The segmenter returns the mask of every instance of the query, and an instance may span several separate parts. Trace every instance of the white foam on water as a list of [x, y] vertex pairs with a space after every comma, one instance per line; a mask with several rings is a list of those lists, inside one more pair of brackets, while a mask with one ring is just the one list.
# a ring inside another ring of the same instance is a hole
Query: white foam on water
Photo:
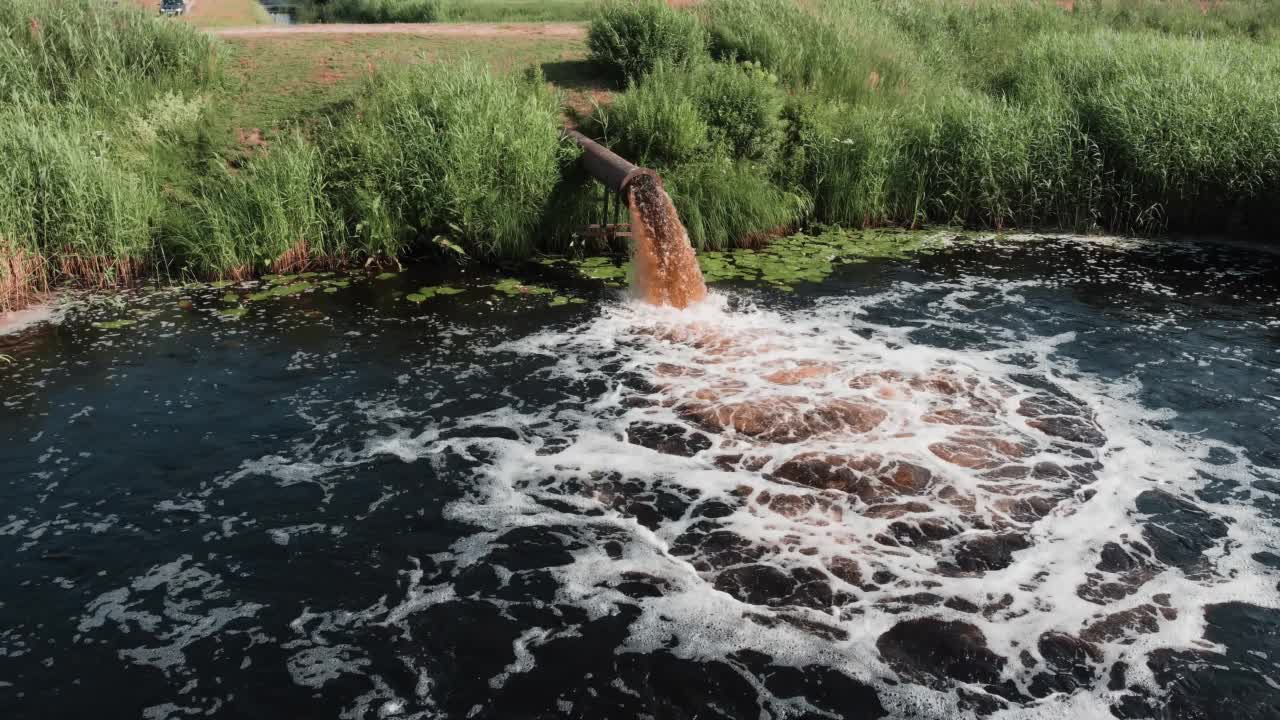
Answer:
[[184, 555], [171, 562], [156, 566], [127, 585], [102, 594], [90, 602], [76, 629], [83, 635], [90, 635], [100, 628], [112, 624], [120, 632], [142, 631], [148, 644], [116, 651], [120, 657], [136, 664], [154, 667], [169, 675], [191, 673], [186, 664], [186, 648], [198, 641], [224, 633], [236, 621], [255, 617], [264, 606], [257, 603], [228, 600], [223, 579], [193, 561], [191, 556]]
[[[992, 332], [980, 349], [944, 349], [912, 341], [916, 327], [882, 327], [864, 320], [867, 309], [924, 290], [943, 291], [930, 324], [971, 324], [975, 288], [1017, 304], [1021, 286], [968, 280], [891, 291], [865, 299], [833, 299], [793, 313], [731, 307], [722, 295], [683, 312], [633, 303], [611, 306], [585, 325], [508, 342], [502, 351], [555, 358], [548, 379], [567, 387], [598, 380], [610, 388], [600, 396], [535, 412], [497, 411], [460, 422], [515, 428], [521, 439], [445, 439], [428, 450], [398, 445], [396, 455], [454, 452], [488, 454], [468, 497], [449, 506], [445, 515], [480, 527], [449, 554], [462, 567], [481, 561], [503, 532], [517, 527], [608, 526], [627, 538], [619, 555], [596, 544], [573, 551], [573, 563], [550, 569], [559, 584], [556, 599], [603, 618], [624, 603], [642, 608], [619, 652], [668, 652], [693, 660], [719, 660], [752, 648], [787, 666], [831, 666], [874, 686], [893, 713], [961, 711], [946, 685], [886, 684], [882, 678], [908, 679], [881, 657], [876, 640], [904, 620], [935, 618], [976, 626], [992, 651], [1007, 659], [999, 673], [1025, 693], [1034, 674], [1046, 670], [1035, 641], [1049, 632], [1087, 638], [1100, 654], [1094, 686], [1006, 710], [1009, 717], [1098, 717], [1109, 704], [1105, 669], [1121, 658], [1131, 667], [1128, 681], [1158, 690], [1142, 658], [1156, 648], [1213, 648], [1203, 640], [1205, 606], [1231, 600], [1278, 608], [1275, 578], [1250, 555], [1277, 546], [1275, 525], [1247, 504], [1208, 503], [1192, 494], [1212, 476], [1241, 484], [1280, 473], [1250, 464], [1244, 451], [1210, 439], [1163, 429], [1171, 411], [1141, 407], [1137, 380], [1084, 375], [1058, 350], [1076, 338]], [[1118, 579], [1095, 571], [1103, 545], [1147, 546], [1135, 500], [1148, 490], [1187, 500], [1228, 524], [1195, 566], [1175, 567], [1145, 558], [1145, 571]], [[760, 576], [747, 574], [737, 587], [723, 578], [748, 566], [821, 579], [829, 590], [799, 602], [795, 593], [753, 598]], [[693, 498], [680, 517], [642, 524], [626, 507], [636, 487]], [[685, 447], [690, 457], [661, 453], [627, 439], [643, 423], [706, 439]], [[660, 579], [662, 596], [633, 599], [613, 588], [629, 572]], [[940, 538], [894, 542], [894, 524], [925, 522], [947, 529]], [[1002, 560], [970, 552], [966, 562], [964, 542], [1016, 536]], [[1108, 580], [1124, 587], [1118, 599], [1082, 591]], [[712, 531], [741, 545], [736, 555], [709, 541]], [[1236, 459], [1226, 466], [1207, 462], [1213, 450], [1229, 450]], [[970, 613], [940, 605], [942, 599], [957, 599], [981, 609]], [[716, 500], [714, 519], [692, 511]], [[1018, 656], [1025, 651], [1038, 666], [1025, 671]], [[940, 596], [934, 603], [911, 600], [922, 592]], [[821, 473], [844, 464], [842, 479]], [[392, 610], [397, 619], [424, 606]]]
[[20, 332], [32, 327], [46, 323], [55, 325], [61, 323], [67, 311], [67, 306], [61, 303], [57, 296], [52, 296], [43, 301], [20, 310], [4, 312], [0, 313], [0, 337]]

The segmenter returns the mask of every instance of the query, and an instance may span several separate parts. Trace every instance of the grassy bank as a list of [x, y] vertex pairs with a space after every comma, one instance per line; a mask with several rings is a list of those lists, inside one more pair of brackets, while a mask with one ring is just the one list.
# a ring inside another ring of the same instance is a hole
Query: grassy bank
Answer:
[[[458, 60], [444, 72], [403, 67], [357, 77], [337, 104], [281, 110], [279, 130], [266, 149], [244, 151], [227, 107], [244, 87], [225, 71], [226, 49], [190, 27], [135, 9], [95, 0], [73, 0], [63, 3], [17, 0], [0, 8], [0, 93], [0, 148], [7, 160], [0, 174], [0, 309], [18, 308], [43, 288], [60, 283], [101, 287], [132, 283], [144, 276], [240, 279], [261, 273], [354, 262], [390, 262], [441, 235], [450, 239], [440, 244], [479, 258], [528, 255], [545, 207], [571, 155], [560, 139], [561, 105], [539, 74], [494, 71], [480, 58]], [[299, 112], [308, 122], [291, 131], [283, 116]]]
[[[1242, 1], [1201, 12], [1199, 2], [1078, 2], [1070, 13], [1053, 3], [947, 2], [940, 0], [830, 0], [824, 3], [778, 3], [767, 0], [711, 0], [697, 8], [705, 35], [683, 31], [686, 21], [660, 3], [641, 2], [596, 20], [589, 41], [597, 58], [630, 81], [617, 102], [586, 119], [594, 134], [679, 178], [711, 165], [721, 168], [723, 192], [682, 193], [684, 215], [710, 218], [751, 187], [754, 208], [769, 207], [751, 227], [690, 233], [710, 245], [767, 231], [785, 214], [791, 226], [814, 221], [848, 226], [946, 224], [999, 228], [1013, 226], [1148, 232], [1171, 230], [1267, 233], [1278, 226], [1267, 208], [1280, 198], [1280, 13], [1274, 3]], [[649, 33], [623, 30], [635, 24], [655, 29]]]
[[794, 3], [771, 0], [711, 0], [682, 11], [655, 0], [614, 2], [595, 16], [588, 42], [554, 40], [385, 36], [211, 40], [187, 25], [103, 0], [12, 0], [0, 7], [0, 309], [22, 305], [40, 288], [62, 283], [109, 287], [146, 277], [237, 277], [346, 263], [385, 263], [415, 252], [465, 253], [474, 258], [515, 258], [566, 247], [594, 207], [591, 182], [581, 176], [559, 134], [567, 96], [553, 92], [546, 78], [578, 90], [578, 122], [631, 159], [660, 169], [694, 240], [702, 248], [758, 243], [796, 227], [946, 224], [1138, 231], [1264, 232], [1276, 227], [1271, 209], [1280, 197], [1280, 50], [1273, 4], [1238, 0], [1201, 14], [1196, 3], [1077, 2], [1073, 13], [1048, 3], [845, 0]]

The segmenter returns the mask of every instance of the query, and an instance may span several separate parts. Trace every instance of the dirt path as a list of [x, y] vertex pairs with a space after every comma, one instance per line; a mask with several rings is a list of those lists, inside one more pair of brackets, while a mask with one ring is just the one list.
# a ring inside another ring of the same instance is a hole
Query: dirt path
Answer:
[[392, 24], [331, 24], [269, 25], [242, 27], [212, 28], [208, 31], [217, 36], [227, 38], [314, 35], [405, 34], [424, 37], [533, 38], [581, 39], [586, 37], [586, 25], [582, 23], [549, 22], [545, 23], [414, 23]]

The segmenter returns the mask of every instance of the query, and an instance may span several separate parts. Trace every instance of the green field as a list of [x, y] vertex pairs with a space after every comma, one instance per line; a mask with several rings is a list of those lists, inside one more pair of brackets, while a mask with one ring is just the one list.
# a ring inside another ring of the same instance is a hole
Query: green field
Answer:
[[[478, 42], [473, 38], [450, 38], [403, 35], [300, 35], [283, 37], [233, 38], [226, 40], [228, 76], [235, 102], [229, 106], [231, 124], [239, 128], [260, 129], [267, 133], [339, 108], [382, 68], [454, 63], [466, 57], [481, 60], [500, 73], [518, 72], [530, 67], [546, 68], [549, 75], [560, 78], [585, 63], [586, 49], [582, 41], [527, 38], [505, 38], [500, 42]], [[568, 83], [570, 92], [581, 84], [571, 79]]]

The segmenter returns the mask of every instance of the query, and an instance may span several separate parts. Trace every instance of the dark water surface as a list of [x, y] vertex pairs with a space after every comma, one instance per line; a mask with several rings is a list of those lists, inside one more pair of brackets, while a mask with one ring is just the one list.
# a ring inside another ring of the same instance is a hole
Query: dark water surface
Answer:
[[[1280, 257], [1251, 249], [1114, 240], [1027, 239], [955, 244], [928, 256], [850, 265], [793, 292], [724, 284], [710, 306], [684, 317], [631, 305], [609, 290], [542, 282], [584, 302], [551, 303], [552, 294], [492, 293], [493, 276], [423, 267], [251, 302], [238, 320], [215, 314], [232, 288], [171, 290], [82, 304], [59, 323], [0, 338], [14, 364], [0, 368], [0, 717], [384, 718], [1133, 717], [1280, 718]], [[825, 379], [786, 388], [792, 403], [882, 399], [879, 426], [800, 435], [726, 429], [680, 408], [701, 389], [733, 387], [754, 404], [785, 396], [741, 365], [838, 368]], [[706, 348], [670, 339], [687, 322], [754, 346], [750, 356], [707, 359]], [[938, 446], [1016, 444], [988, 464], [943, 462]], [[443, 281], [468, 290], [414, 304], [402, 295]], [[971, 418], [959, 429], [923, 419], [942, 401]], [[854, 453], [873, 454], [881, 470], [852, 469]], [[924, 387], [940, 374], [966, 391]], [[739, 372], [740, 381], [714, 384], [706, 374]]]

